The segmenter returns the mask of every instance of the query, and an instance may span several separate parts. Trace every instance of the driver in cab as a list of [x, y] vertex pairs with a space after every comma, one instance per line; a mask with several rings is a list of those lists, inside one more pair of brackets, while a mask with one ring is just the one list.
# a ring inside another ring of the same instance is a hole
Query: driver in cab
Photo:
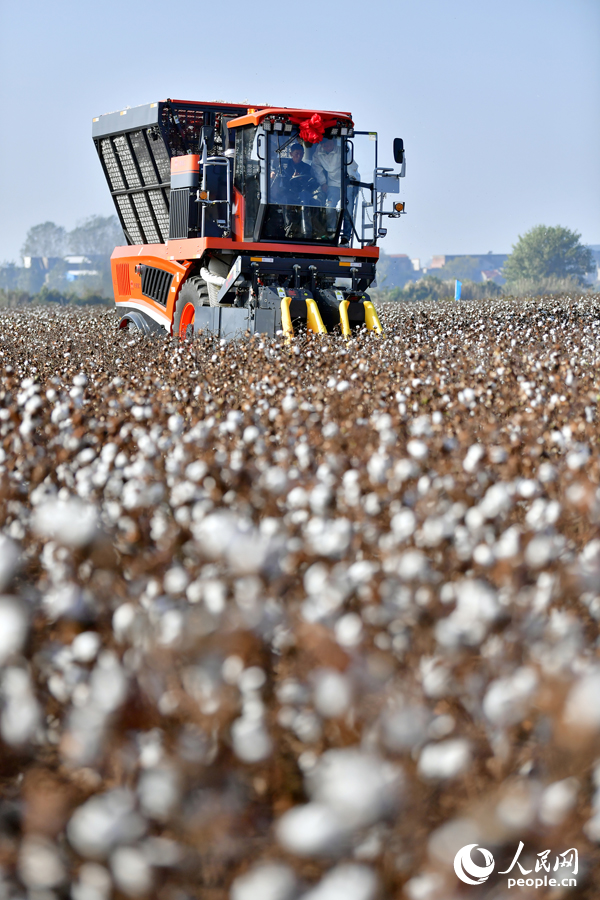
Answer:
[[290, 158], [281, 160], [277, 166], [271, 173], [273, 191], [277, 193], [279, 202], [295, 205], [304, 205], [309, 203], [312, 196], [319, 186], [317, 180], [315, 179], [312, 166], [303, 162], [304, 148], [300, 143], [294, 143], [290, 148]]

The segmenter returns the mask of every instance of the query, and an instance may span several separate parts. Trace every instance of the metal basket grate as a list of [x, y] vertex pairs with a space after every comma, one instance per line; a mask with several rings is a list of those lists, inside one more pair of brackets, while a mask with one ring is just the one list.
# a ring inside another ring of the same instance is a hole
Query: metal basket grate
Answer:
[[100, 151], [109, 180], [112, 191], [126, 190], [126, 186], [123, 180], [110, 138], [103, 138], [100, 142]]
[[128, 193], [114, 197], [117, 204], [124, 227], [128, 233], [133, 243], [140, 244], [145, 243], [144, 238], [140, 231], [139, 225], [132, 206], [131, 197]]

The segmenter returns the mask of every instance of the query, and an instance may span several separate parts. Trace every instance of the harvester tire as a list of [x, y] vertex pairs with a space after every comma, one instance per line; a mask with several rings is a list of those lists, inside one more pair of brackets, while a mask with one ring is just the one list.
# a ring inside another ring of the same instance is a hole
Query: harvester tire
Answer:
[[188, 330], [191, 325], [192, 333], [197, 310], [202, 306], [208, 304], [208, 293], [206, 283], [199, 276], [191, 276], [183, 285], [179, 293], [173, 323], [173, 336], [182, 339], [192, 335]]

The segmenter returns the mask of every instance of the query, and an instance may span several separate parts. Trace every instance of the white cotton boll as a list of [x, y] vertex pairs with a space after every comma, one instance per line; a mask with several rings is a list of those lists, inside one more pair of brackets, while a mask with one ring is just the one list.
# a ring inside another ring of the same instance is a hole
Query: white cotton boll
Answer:
[[536, 531], [540, 531], [554, 525], [560, 516], [561, 506], [557, 500], [548, 501], [538, 497], [533, 503], [526, 516], [526, 522], [529, 527]]
[[555, 467], [550, 462], [543, 462], [538, 469], [538, 478], [541, 483], [546, 484], [555, 481], [558, 473]]
[[279, 496], [286, 492], [289, 482], [286, 470], [278, 466], [270, 466], [264, 473], [262, 477], [262, 481], [266, 490], [275, 495]]
[[143, 818], [136, 812], [134, 795], [128, 790], [120, 788], [103, 794], [96, 795], [75, 810], [67, 826], [67, 835], [70, 843], [81, 856], [97, 859], [105, 858], [112, 847], [138, 839], [145, 833], [146, 824]]
[[263, 863], [255, 866], [242, 876], [235, 879], [231, 887], [230, 900], [292, 900], [296, 893], [297, 883], [293, 870], [287, 865], [280, 863]]
[[525, 562], [532, 568], [542, 568], [546, 566], [556, 557], [558, 548], [556, 543], [551, 536], [541, 534], [535, 536], [528, 544], [525, 551]]
[[142, 811], [149, 817], [161, 821], [166, 821], [178, 803], [180, 798], [179, 778], [176, 770], [166, 767], [146, 769], [140, 778], [137, 790]]
[[507, 485], [502, 483], [497, 483], [489, 487], [479, 505], [479, 509], [482, 515], [486, 519], [493, 519], [510, 509], [512, 505], [512, 499]]
[[518, 495], [524, 499], [531, 499], [539, 492], [539, 484], [534, 479], [520, 478], [515, 481], [515, 487]]
[[335, 633], [337, 642], [342, 646], [349, 648], [357, 646], [361, 641], [363, 628], [362, 619], [355, 613], [348, 613], [340, 618], [335, 625]]
[[266, 672], [260, 667], [254, 665], [243, 670], [240, 674], [237, 682], [241, 692], [244, 693], [259, 691], [266, 683]]
[[429, 454], [428, 446], [422, 441], [417, 439], [413, 439], [408, 442], [407, 447], [407, 451], [411, 457], [418, 461], [422, 461], [426, 459]]
[[427, 734], [427, 730], [431, 717], [430, 712], [423, 706], [407, 706], [397, 710], [385, 711], [382, 718], [382, 735], [384, 744], [388, 750], [399, 752], [409, 751], [423, 742]]
[[494, 553], [492, 549], [489, 545], [482, 543], [477, 546], [473, 552], [473, 561], [478, 565], [485, 567], [489, 567], [494, 563], [495, 559]]
[[112, 626], [116, 639], [121, 642], [125, 640], [130, 636], [131, 630], [136, 618], [136, 607], [130, 603], [124, 603], [117, 608], [114, 613], [112, 619]]
[[449, 669], [442, 661], [440, 657], [423, 657], [420, 663], [420, 674], [425, 694], [429, 697], [434, 698], [439, 698], [444, 696], [450, 691], [451, 685], [451, 674]]
[[106, 713], [116, 710], [125, 700], [127, 693], [127, 678], [116, 655], [111, 651], [106, 650], [99, 656], [98, 661], [91, 674], [90, 679], [91, 698], [98, 709]]
[[394, 476], [398, 481], [403, 482], [417, 477], [420, 471], [419, 467], [415, 461], [411, 459], [401, 459], [395, 464], [393, 472], [394, 472]]
[[343, 847], [348, 837], [348, 829], [341, 818], [328, 806], [318, 803], [310, 803], [294, 807], [282, 815], [276, 826], [277, 841], [289, 852], [301, 857], [326, 856], [339, 850]]
[[84, 863], [80, 868], [78, 874], [78, 880], [72, 883], [71, 890], [71, 894], [72, 900], [109, 900], [112, 887], [112, 881], [110, 875], [104, 866], [94, 863]]
[[307, 507], [309, 503], [309, 496], [306, 490], [301, 487], [294, 487], [289, 493], [287, 497], [286, 503], [289, 509], [303, 509]]
[[167, 423], [168, 427], [171, 433], [175, 435], [181, 434], [183, 430], [184, 426], [184, 420], [182, 416], [178, 414], [174, 414], [169, 417]]
[[5, 590], [9, 585], [19, 566], [19, 549], [16, 543], [4, 535], [0, 535], [0, 591]]
[[425, 778], [433, 780], [442, 780], [454, 778], [463, 773], [469, 768], [471, 761], [471, 751], [469, 742], [458, 738], [427, 745], [422, 751], [419, 758], [418, 768], [419, 774]]
[[509, 559], [515, 557], [519, 553], [520, 545], [520, 537], [521, 533], [518, 526], [510, 526], [499, 537], [494, 546], [494, 556], [498, 559]]
[[199, 483], [204, 478], [208, 471], [208, 465], [202, 460], [195, 460], [186, 467], [185, 472], [185, 478], [192, 482]]
[[26, 670], [16, 667], [10, 667], [5, 670], [2, 678], [0, 694], [4, 699], [4, 707], [0, 720], [0, 732], [4, 740], [9, 744], [15, 746], [20, 746], [33, 738], [41, 720], [41, 710], [33, 692], [30, 676]]
[[[422, 437], [430, 437], [433, 432], [431, 426], [431, 421], [429, 415], [422, 415], [413, 419], [409, 424], [409, 430], [412, 436], [417, 438]], [[390, 418], [390, 427], [391, 425], [391, 416]]]
[[399, 556], [397, 566], [397, 573], [400, 579], [404, 581], [424, 580], [428, 575], [429, 571], [429, 563], [427, 557], [420, 550], [408, 550]]
[[269, 757], [272, 751], [272, 741], [261, 720], [242, 716], [233, 722], [231, 730], [234, 752], [238, 758], [247, 763], [256, 763]]
[[350, 828], [360, 827], [373, 823], [393, 810], [398, 804], [402, 782], [402, 771], [397, 767], [386, 763], [377, 756], [354, 749], [326, 750], [313, 770], [307, 775], [307, 787], [312, 800], [330, 806]]
[[94, 660], [98, 652], [101, 645], [101, 637], [97, 632], [90, 631], [81, 633], [75, 637], [71, 645], [71, 652], [75, 661], [84, 663], [88, 663]]
[[317, 886], [301, 896], [300, 900], [374, 900], [378, 892], [378, 879], [373, 870], [364, 865], [348, 863], [344, 863], [337, 866], [325, 874]]
[[15, 598], [5, 596], [0, 598], [0, 667], [12, 655], [19, 652], [22, 648], [28, 633], [28, 618], [26, 609], [23, 603]]
[[352, 699], [352, 687], [348, 678], [334, 669], [324, 669], [318, 671], [315, 678], [314, 701], [315, 707], [318, 713], [325, 718], [336, 718], [345, 714], [351, 705]]
[[184, 592], [189, 582], [189, 575], [183, 567], [179, 566], [174, 566], [165, 573], [163, 582], [165, 591], [169, 594], [174, 596]]
[[53, 842], [41, 836], [32, 835], [25, 837], [21, 845], [18, 863], [19, 877], [24, 884], [33, 891], [53, 888], [61, 884], [66, 879], [66, 873], [57, 848]]
[[425, 873], [415, 876], [404, 885], [403, 890], [409, 900], [442, 900], [445, 890], [444, 880], [438, 873]]
[[415, 530], [416, 526], [416, 517], [412, 510], [407, 508], [403, 508], [392, 517], [390, 524], [392, 532], [398, 541], [403, 541], [411, 537]]
[[352, 534], [352, 526], [349, 520], [344, 518], [330, 519], [325, 519], [318, 517], [313, 517], [308, 522], [304, 531], [305, 537], [311, 551], [319, 555], [331, 558], [341, 557], [349, 547]]
[[118, 847], [111, 856], [110, 863], [111, 869], [116, 886], [129, 897], [142, 897], [149, 893], [153, 885], [153, 880], [151, 867], [142, 851], [134, 847]]
[[579, 783], [576, 778], [571, 777], [554, 783], [545, 788], [541, 796], [539, 816], [541, 822], [545, 825], [551, 827], [561, 824], [575, 805], [579, 789]]
[[590, 450], [588, 446], [584, 444], [575, 444], [574, 449], [566, 456], [566, 464], [570, 470], [575, 471], [583, 467], [590, 457]]
[[491, 446], [488, 450], [488, 454], [491, 462], [495, 464], [501, 464], [507, 461], [508, 455], [507, 451], [503, 447], [499, 446]]
[[456, 600], [456, 608], [449, 616], [438, 621], [435, 630], [436, 638], [441, 645], [447, 647], [453, 647], [463, 644], [474, 646], [480, 643], [487, 634], [490, 624], [496, 620], [500, 613], [500, 608], [495, 590], [491, 586], [480, 580], [463, 579], [454, 585]]
[[565, 723], [567, 727], [581, 730], [600, 731], [600, 704], [597, 700], [600, 696], [600, 669], [596, 668], [582, 676], [571, 689], [567, 698], [565, 710]]
[[66, 500], [52, 500], [42, 503], [34, 510], [32, 527], [35, 533], [40, 537], [53, 540], [70, 547], [79, 548], [88, 545], [95, 537], [98, 531], [98, 517], [97, 510], [92, 505], [84, 503], [76, 498]]
[[469, 448], [463, 462], [463, 469], [468, 473], [474, 473], [477, 469], [481, 460], [485, 454], [485, 450], [481, 444], [472, 444]]
[[483, 711], [487, 718], [493, 725], [504, 726], [515, 724], [522, 720], [525, 715], [531, 700], [537, 688], [538, 680], [535, 670], [528, 667], [523, 667], [518, 669], [510, 676], [493, 681], [488, 689], [483, 701]]

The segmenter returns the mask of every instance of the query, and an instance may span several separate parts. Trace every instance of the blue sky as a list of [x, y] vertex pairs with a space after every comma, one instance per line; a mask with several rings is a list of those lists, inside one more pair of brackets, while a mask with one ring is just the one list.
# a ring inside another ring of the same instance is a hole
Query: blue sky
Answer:
[[3, 113], [0, 117], [0, 259], [17, 259], [28, 228], [47, 219], [70, 228], [89, 214], [111, 215], [113, 209], [91, 138], [91, 119], [98, 114], [159, 99], [226, 100], [353, 111], [356, 127], [380, 132], [380, 164], [392, 165], [392, 137], [403, 136], [407, 153], [407, 173], [402, 190], [409, 214], [390, 225], [383, 249], [425, 259], [436, 253], [507, 253], [520, 234], [537, 224], [563, 225], [580, 231], [585, 242], [600, 245], [600, 2], [593, 0], [406, 0], [395, 2], [340, 0], [277, 3], [265, 0], [208, 3], [104, 0], [100, 3], [28, 0], [16, 3], [0, 0], [0, 85]]

